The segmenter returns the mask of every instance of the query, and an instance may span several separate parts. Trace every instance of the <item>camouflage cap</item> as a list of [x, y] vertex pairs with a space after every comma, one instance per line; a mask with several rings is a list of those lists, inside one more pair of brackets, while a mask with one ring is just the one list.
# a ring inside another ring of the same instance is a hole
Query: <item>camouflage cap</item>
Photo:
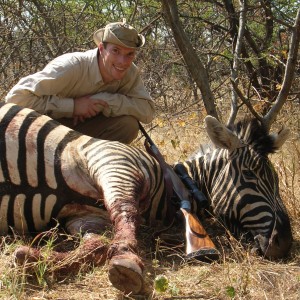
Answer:
[[117, 22], [115, 23], [111, 23], [100, 29], [95, 32], [93, 36], [95, 42], [98, 46], [100, 42], [106, 42], [111, 43], [125, 47], [130, 48], [139, 48], [143, 46], [145, 42], [144, 36], [138, 33], [137, 30], [125, 22]]

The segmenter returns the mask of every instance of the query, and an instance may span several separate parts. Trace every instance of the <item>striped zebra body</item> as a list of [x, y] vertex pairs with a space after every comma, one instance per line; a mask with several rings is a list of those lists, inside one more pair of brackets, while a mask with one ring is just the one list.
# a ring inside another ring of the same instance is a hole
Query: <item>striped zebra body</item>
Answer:
[[0, 108], [0, 189], [0, 234], [8, 234], [11, 229], [18, 232], [36, 232], [44, 230], [54, 225], [57, 219], [60, 223], [73, 224], [72, 220], [94, 217], [93, 226], [100, 226], [99, 218], [110, 219], [117, 223], [120, 214], [142, 214], [149, 219], [163, 219], [165, 211], [164, 203], [158, 202], [162, 197], [164, 188], [161, 170], [156, 161], [145, 152], [123, 144], [116, 142], [98, 140], [78, 133], [45, 116], [28, 109], [11, 104], [2, 104]]
[[[143, 263], [136, 253], [137, 247], [136, 232], [142, 217], [151, 224], [166, 219], [166, 205], [164, 180], [161, 168], [157, 161], [146, 152], [121, 143], [95, 139], [78, 133], [45, 116], [25, 108], [3, 103], [0, 107], [0, 234], [6, 234], [11, 231], [24, 232], [38, 232], [60, 223], [71, 233], [100, 232], [108, 221], [113, 225], [114, 236], [109, 246], [98, 247], [99, 239], [92, 238], [87, 242], [86, 253], [79, 251], [82, 261], [86, 262], [87, 256], [92, 264], [97, 256], [100, 264], [103, 254], [109, 262], [109, 279], [115, 287], [127, 293], [138, 293], [143, 287]], [[285, 255], [290, 247], [292, 238], [289, 220], [278, 192], [278, 179], [266, 155], [281, 145], [282, 133], [273, 139], [270, 135], [261, 147], [259, 138], [252, 141], [247, 137], [252, 130], [247, 130], [243, 141], [233, 133], [224, 128], [213, 118], [207, 118], [208, 133], [213, 142], [226, 149], [213, 151], [203, 156], [197, 156], [185, 163], [191, 175], [211, 200], [211, 205], [215, 213], [226, 221], [233, 232], [249, 231], [257, 241], [263, 253], [269, 257], [280, 257]], [[39, 255], [25, 247], [16, 250], [15, 257], [22, 262], [29, 256], [36, 259]], [[95, 250], [95, 256], [90, 255], [90, 246]], [[238, 134], [246, 131], [238, 130]]]
[[271, 258], [279, 258], [287, 255], [291, 246], [292, 240], [291, 226], [287, 212], [279, 193], [278, 177], [267, 155], [272, 153], [282, 145], [287, 137], [287, 130], [275, 135], [269, 135], [257, 120], [239, 122], [231, 132], [212, 117], [207, 117], [206, 120], [208, 133], [212, 142], [218, 147], [206, 149], [206, 153], [201, 152], [196, 154], [184, 163], [190, 175], [198, 184], [200, 188], [210, 200], [213, 213], [224, 222], [227, 227], [235, 236], [239, 237], [244, 234], [254, 241], [257, 249], [265, 256]]

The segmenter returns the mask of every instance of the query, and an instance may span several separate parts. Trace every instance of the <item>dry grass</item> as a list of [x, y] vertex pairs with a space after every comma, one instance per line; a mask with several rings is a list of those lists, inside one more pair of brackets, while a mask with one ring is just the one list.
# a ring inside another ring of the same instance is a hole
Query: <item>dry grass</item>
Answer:
[[[221, 253], [221, 261], [217, 263], [207, 264], [196, 261], [185, 262], [182, 247], [172, 247], [157, 240], [151, 247], [150, 243], [152, 231], [143, 226], [139, 234], [141, 255], [144, 259], [146, 266], [147, 295], [133, 296], [129, 295], [125, 296], [112, 287], [107, 277], [107, 266], [98, 267], [63, 280], [56, 280], [51, 277], [51, 272], [47, 272], [47, 262], [42, 262], [38, 269], [36, 278], [26, 277], [22, 269], [12, 266], [12, 254], [17, 245], [25, 242], [19, 239], [10, 240], [6, 237], [2, 239], [0, 259], [0, 299], [9, 299], [39, 300], [46, 299], [60, 300], [83, 299], [273, 299], [300, 299], [300, 208], [298, 203], [300, 191], [299, 179], [300, 175], [299, 115], [298, 108], [290, 107], [292, 114], [295, 118], [280, 117], [276, 124], [283, 123], [291, 128], [292, 135], [280, 152], [271, 157], [280, 178], [281, 193], [291, 217], [294, 237], [294, 242], [291, 257], [284, 261], [271, 262], [252, 254], [231, 237], [225, 236], [216, 221], [208, 220], [204, 221], [205, 226]], [[194, 151], [200, 143], [207, 141], [203, 125], [197, 126], [197, 115], [187, 113], [182, 119], [156, 120], [157, 127], [153, 131], [151, 136], [163, 153], [167, 161], [171, 162], [175, 160], [183, 159]], [[167, 281], [166, 291], [160, 292], [154, 288], [155, 279], [160, 275], [164, 275]], [[141, 142], [137, 142], [138, 147], [142, 147]]]

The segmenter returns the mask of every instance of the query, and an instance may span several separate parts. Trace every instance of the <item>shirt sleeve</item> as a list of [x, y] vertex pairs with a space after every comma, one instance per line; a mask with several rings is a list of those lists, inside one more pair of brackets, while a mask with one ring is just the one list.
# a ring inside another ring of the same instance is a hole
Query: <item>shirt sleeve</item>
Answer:
[[70, 84], [72, 77], [74, 81], [74, 71], [72, 72], [70, 67], [68, 67], [67, 62], [60, 61], [59, 63], [52, 63], [48, 65], [41, 71], [30, 75], [23, 78], [10, 90], [5, 99], [6, 102], [16, 103], [15, 104], [33, 109], [41, 114], [45, 114], [55, 119], [63, 117], [73, 117], [74, 102], [73, 98], [65, 98], [57, 96], [60, 92], [64, 90], [67, 85]]
[[130, 115], [134, 117], [143, 123], [150, 123], [154, 119], [155, 113], [155, 107], [154, 102], [150, 95], [147, 91], [136, 68], [127, 75], [128, 81], [122, 84], [120, 88], [116, 93], [101, 92], [96, 94], [91, 97], [94, 99], [102, 99], [108, 103], [108, 107], [101, 109], [103, 114], [107, 117], [112, 117], [124, 115]]

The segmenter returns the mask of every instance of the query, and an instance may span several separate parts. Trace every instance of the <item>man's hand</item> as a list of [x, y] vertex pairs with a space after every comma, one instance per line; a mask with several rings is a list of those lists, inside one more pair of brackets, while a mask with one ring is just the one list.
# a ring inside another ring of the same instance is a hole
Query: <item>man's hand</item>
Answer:
[[87, 119], [95, 116], [101, 111], [103, 110], [98, 106], [108, 107], [108, 105], [104, 100], [96, 99], [90, 99], [90, 95], [81, 97], [74, 99], [74, 105], [73, 120], [73, 124], [75, 127], [78, 123], [78, 121], [83, 122]]

